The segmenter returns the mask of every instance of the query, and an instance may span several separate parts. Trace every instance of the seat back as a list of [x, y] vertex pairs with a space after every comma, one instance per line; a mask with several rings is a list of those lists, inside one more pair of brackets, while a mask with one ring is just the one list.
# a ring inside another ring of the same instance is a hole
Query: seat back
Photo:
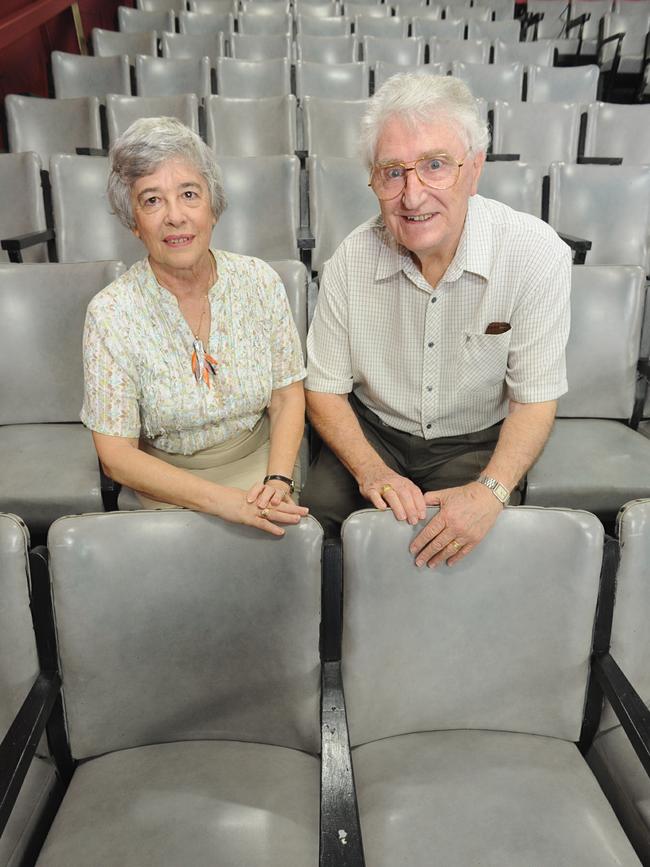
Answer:
[[480, 195], [500, 201], [519, 211], [529, 213], [539, 218], [542, 216], [542, 190], [543, 178], [546, 172], [546, 166], [539, 165], [530, 165], [522, 162], [506, 161], [485, 162], [479, 179], [478, 190]]
[[355, 17], [354, 31], [357, 38], [361, 40], [366, 36], [401, 38], [406, 38], [408, 34], [409, 23], [407, 18], [391, 17], [371, 17], [360, 15]]
[[309, 277], [306, 267], [302, 262], [294, 260], [269, 261], [270, 266], [279, 274], [286, 291], [291, 311], [300, 339], [303, 352], [303, 356], [306, 361], [306, 342], [308, 326], [308, 291]]
[[195, 59], [199, 57], [208, 57], [212, 66], [216, 65], [217, 58], [225, 55], [225, 42], [223, 33], [204, 32], [200, 34], [170, 33], [163, 33], [161, 38], [162, 52], [163, 58], [180, 59]]
[[292, 18], [290, 14], [285, 14], [283, 11], [278, 14], [258, 14], [251, 12], [240, 12], [238, 15], [238, 32], [242, 34], [253, 36], [272, 35], [290, 35], [292, 31]]
[[459, 39], [449, 40], [434, 38], [429, 41], [429, 58], [431, 62], [444, 63], [448, 68], [453, 61], [463, 61], [476, 64], [484, 64], [489, 62], [490, 48], [490, 40], [465, 40]]
[[569, 5], [562, 0], [528, 0], [527, 9], [528, 13], [536, 14], [541, 13], [543, 17], [536, 26], [536, 30], [530, 29], [528, 39], [532, 39], [535, 33], [538, 39], [555, 39], [563, 37], [569, 13]]
[[334, 156], [356, 158], [359, 150], [361, 119], [368, 106], [368, 99], [348, 100], [322, 99], [318, 97], [305, 96], [302, 101], [304, 137], [305, 149], [312, 155], [323, 157]]
[[[41, 161], [37, 154], [32, 152], [0, 154], [0, 189], [2, 193], [0, 200], [0, 238], [4, 239], [34, 232], [40, 232], [46, 230], [46, 222], [41, 181]], [[23, 255], [24, 261], [46, 262], [47, 256], [46, 244], [40, 244], [24, 250]], [[0, 250], [0, 262], [9, 262], [9, 257], [5, 251]]]
[[297, 230], [299, 223], [299, 160], [294, 156], [272, 156], [244, 157], [220, 157], [219, 162], [222, 169], [228, 206], [213, 231], [214, 246], [234, 252], [257, 256], [269, 260], [298, 259]]
[[[571, 0], [571, 19], [574, 20], [585, 14], [589, 16], [582, 30], [582, 36], [585, 40], [589, 39], [594, 40], [598, 39], [600, 21], [604, 14], [611, 11], [612, 5], [611, 0]], [[579, 29], [572, 29], [568, 36], [573, 37], [578, 35]]]
[[220, 13], [234, 13], [238, 7], [237, 3], [233, 0], [189, 0], [188, 7], [190, 11], [203, 14]]
[[219, 58], [217, 62], [217, 90], [219, 95], [223, 96], [241, 98], [252, 98], [288, 95], [291, 91], [290, 76], [290, 62], [287, 58], [258, 61], [249, 61], [232, 58]]
[[149, 31], [154, 30], [158, 32], [175, 32], [175, 12], [164, 10], [145, 11], [122, 6], [118, 6], [118, 28], [120, 32], [127, 33]]
[[198, 106], [198, 97], [194, 94], [190, 94], [144, 97], [134, 97], [109, 94], [106, 101], [106, 114], [109, 142], [113, 143], [136, 119], [143, 117], [157, 117], [164, 116], [177, 118], [198, 134], [199, 129]]
[[324, 263], [334, 252], [338, 246], [354, 228], [377, 214], [379, 210], [378, 201], [368, 185], [368, 172], [359, 159], [335, 157], [309, 157], [308, 162], [310, 197], [310, 225], [315, 238], [315, 246], [312, 253], [312, 269], [320, 272]]
[[75, 153], [77, 147], [101, 148], [102, 142], [99, 115], [99, 100], [95, 97], [83, 97], [65, 100], [57, 100], [8, 94], [5, 103], [10, 150], [14, 152], [32, 151], [37, 153], [43, 165], [48, 165], [50, 156], [55, 153]]
[[624, 165], [633, 165], [650, 164], [650, 105], [628, 105], [598, 102], [590, 105], [587, 111], [588, 118], [585, 145], [585, 155], [596, 157], [622, 157]]
[[587, 264], [617, 264], [640, 265], [648, 271], [648, 235], [650, 224], [650, 166], [570, 165], [566, 163], [553, 163], [550, 168], [549, 222], [558, 232], [592, 240], [592, 247], [587, 253]]
[[128, 267], [146, 255], [145, 248], [130, 230], [123, 226], [111, 211], [106, 196], [106, 187], [109, 169], [108, 158], [66, 155], [55, 155], [50, 162], [50, 174], [58, 259], [64, 263], [112, 260], [123, 261]]
[[407, 548], [422, 527], [395, 521], [393, 514], [369, 510], [355, 513], [343, 525], [344, 604], [342, 666], [351, 743], [355, 745], [406, 733], [452, 729], [475, 729], [528, 733], [575, 741], [580, 734], [587, 683], [602, 554], [603, 527], [595, 516], [586, 512], [521, 508], [505, 510], [477, 549], [451, 568], [418, 569]]
[[174, 11], [185, 8], [185, 0], [136, 0], [136, 8], [143, 11]]
[[474, 96], [483, 98], [491, 102], [499, 99], [509, 102], [516, 102], [522, 100], [523, 74], [524, 68], [522, 63], [500, 64], [472, 64], [460, 61], [452, 63], [452, 75], [465, 81]]
[[586, 104], [593, 102], [596, 98], [598, 86], [599, 72], [598, 65], [589, 65], [574, 67], [559, 67], [532, 65], [528, 68], [526, 101], [533, 102], [574, 102]]
[[367, 98], [369, 94], [369, 67], [363, 62], [329, 64], [298, 60], [295, 65], [296, 85], [296, 95], [300, 101], [307, 96], [317, 97], [326, 99], [349, 100], [358, 100]]
[[161, 742], [215, 739], [268, 743], [317, 753], [319, 746], [319, 662], [318, 651], [322, 530], [311, 517], [288, 529], [282, 540], [272, 539], [258, 530], [186, 510], [115, 513], [64, 518], [53, 524], [48, 538], [52, 590], [67, 728], [73, 758], [80, 759], [114, 750]]
[[234, 33], [229, 36], [231, 57], [253, 61], [259, 61], [271, 59], [283, 58], [292, 59], [292, 40], [288, 34], [265, 35], [249, 35], [241, 33]]
[[57, 51], [52, 51], [51, 60], [55, 94], [56, 98], [67, 98], [95, 96], [103, 103], [107, 93], [131, 94], [129, 59], [126, 54], [109, 57], [90, 57]]
[[[620, 33], [624, 34], [621, 43], [619, 73], [638, 73], [642, 71], [645, 51], [645, 46], [647, 34], [650, 29], [650, 8], [639, 3], [637, 12], [609, 12], [602, 16], [602, 29], [604, 38]], [[598, 60], [604, 70], [608, 70], [611, 66], [615, 51], [618, 43], [614, 41], [603, 46]]]
[[397, 38], [387, 37], [364, 36], [363, 41], [363, 59], [371, 68], [380, 60], [403, 65], [418, 65], [424, 62], [424, 39], [420, 37]]
[[344, 5], [344, 13], [350, 20], [354, 20], [356, 16], [375, 17], [390, 17], [393, 8], [388, 4], [355, 2], [346, 2]]
[[518, 154], [523, 162], [538, 163], [548, 166], [552, 161], [575, 162], [578, 154], [581, 114], [581, 105], [574, 103], [534, 103], [518, 102], [512, 104], [496, 100], [494, 106], [492, 146], [494, 153]]
[[566, 356], [569, 391], [559, 399], [557, 415], [563, 417], [610, 418], [627, 419], [632, 415], [636, 384], [636, 367], [638, 358], [645, 289], [644, 271], [639, 267], [601, 266], [572, 266], [571, 327]]
[[109, 57], [123, 54], [128, 56], [130, 65], [134, 63], [134, 59], [137, 54], [157, 56], [157, 36], [155, 31], [145, 31], [130, 33], [124, 33], [98, 28], [93, 28], [92, 37], [93, 53], [95, 57]]
[[179, 33], [185, 35], [215, 35], [221, 32], [228, 35], [234, 31], [234, 17], [231, 11], [217, 11], [216, 6], [213, 12], [187, 12], [183, 11], [179, 13]]
[[296, 38], [296, 60], [322, 64], [346, 64], [356, 61], [358, 56], [358, 44], [356, 37], [347, 35], [343, 36], [326, 36], [316, 35], [312, 36], [305, 33], [299, 33]]
[[337, 16], [319, 16], [299, 13], [296, 17], [296, 31], [297, 37], [309, 35], [312, 36], [328, 36], [332, 37], [349, 35], [351, 31], [351, 22], [343, 17]]
[[296, 98], [292, 95], [252, 99], [238, 99], [212, 95], [207, 101], [206, 110], [207, 142], [217, 155], [250, 157], [268, 155], [293, 154], [296, 147]]
[[83, 395], [82, 338], [86, 308], [93, 296], [120, 275], [124, 269], [119, 262], [95, 262], [83, 264], [67, 265], [57, 263], [35, 264], [0, 264], [0, 368], [3, 372], [0, 382], [0, 425], [78, 422]]
[[440, 20], [436, 18], [423, 17], [419, 14], [412, 18], [412, 35], [416, 37], [423, 37], [428, 40], [434, 38], [449, 40], [462, 40], [464, 37], [465, 25], [465, 21], [459, 18]]
[[[462, 10], [462, 15], [466, 22], [473, 21], [492, 22], [492, 9], [489, 7], [471, 6]], [[453, 4], [445, 6], [445, 16], [454, 17], [458, 8]]]
[[425, 65], [412, 65], [406, 66], [382, 61], [378, 61], [375, 66], [374, 75], [374, 87], [375, 91], [387, 80], [394, 75], [408, 72], [429, 73], [433, 75], [447, 75], [449, 64], [436, 62], [428, 63]]
[[533, 64], [541, 66], [552, 66], [554, 61], [554, 47], [552, 41], [525, 42], [505, 41], [497, 38], [494, 43], [494, 62], [500, 64], [519, 62], [529, 65]]
[[498, 39], [506, 42], [517, 43], [520, 38], [520, 23], [514, 20], [498, 21], [484, 21], [472, 20], [468, 22], [468, 38], [477, 39], [487, 39], [491, 41]]
[[138, 54], [135, 65], [138, 96], [165, 96], [173, 94], [184, 94], [193, 93], [200, 97], [207, 97], [211, 92], [210, 69], [210, 61], [209, 57], [191, 58], [180, 58], [176, 59], [151, 57]]

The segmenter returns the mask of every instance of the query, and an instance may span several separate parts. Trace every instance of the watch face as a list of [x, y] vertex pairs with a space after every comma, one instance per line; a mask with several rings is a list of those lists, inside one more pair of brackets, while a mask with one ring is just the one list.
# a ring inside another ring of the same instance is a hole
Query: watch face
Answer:
[[508, 500], [509, 494], [506, 488], [501, 484], [497, 483], [494, 488], [494, 492], [500, 501], [501, 500], [504, 504]]

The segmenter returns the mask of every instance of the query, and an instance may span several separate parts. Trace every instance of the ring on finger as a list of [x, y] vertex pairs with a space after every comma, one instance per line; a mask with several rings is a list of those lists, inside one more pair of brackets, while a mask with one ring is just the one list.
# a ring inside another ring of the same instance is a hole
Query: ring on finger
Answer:
[[392, 485], [388, 484], [384, 484], [380, 490], [380, 494], [383, 496], [387, 493], [393, 490], [393, 489]]
[[260, 518], [267, 518], [268, 515], [270, 510], [268, 507], [267, 507], [260, 510], [259, 515]]
[[455, 552], [457, 553], [463, 546], [464, 545], [456, 540], [453, 540], [448, 544], [453, 547]]

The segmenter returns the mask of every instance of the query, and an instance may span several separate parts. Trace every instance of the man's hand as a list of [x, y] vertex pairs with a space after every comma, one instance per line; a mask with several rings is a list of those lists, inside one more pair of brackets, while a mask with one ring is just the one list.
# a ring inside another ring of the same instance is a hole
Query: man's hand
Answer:
[[478, 482], [472, 482], [463, 486], [425, 493], [424, 498], [427, 505], [440, 505], [440, 511], [415, 538], [410, 547], [410, 552], [416, 556], [416, 566], [422, 566], [426, 564], [431, 568], [445, 562], [450, 566], [462, 559], [481, 541], [494, 524], [503, 506], [490, 490]]
[[387, 507], [391, 508], [397, 520], [402, 521], [407, 520], [409, 524], [413, 525], [426, 518], [426, 502], [421, 490], [414, 483], [382, 464], [365, 471], [359, 481], [359, 492], [378, 509], [385, 511]]

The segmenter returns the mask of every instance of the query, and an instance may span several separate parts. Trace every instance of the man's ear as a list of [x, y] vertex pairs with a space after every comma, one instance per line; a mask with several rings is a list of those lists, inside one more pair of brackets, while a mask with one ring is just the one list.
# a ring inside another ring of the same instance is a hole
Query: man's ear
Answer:
[[486, 159], [486, 154], [484, 150], [472, 157], [472, 183], [470, 193], [472, 196], [476, 194], [478, 190], [478, 184], [483, 167]]

